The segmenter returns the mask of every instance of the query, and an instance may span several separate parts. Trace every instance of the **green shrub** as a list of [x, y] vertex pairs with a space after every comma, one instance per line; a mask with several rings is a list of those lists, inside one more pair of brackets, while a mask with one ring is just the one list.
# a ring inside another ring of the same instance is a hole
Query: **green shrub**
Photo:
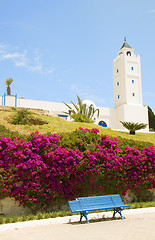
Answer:
[[17, 139], [23, 139], [21, 138], [26, 139], [27, 139], [26, 135], [22, 134], [21, 134], [17, 131], [12, 131], [8, 129], [4, 128], [6, 127], [2, 125], [0, 125], [0, 136], [3, 137], [7, 138], [11, 138], [11, 140], [13, 140], [15, 136]]
[[154, 145], [153, 144], [149, 142], [138, 141], [136, 140], [137, 141], [130, 139], [123, 138], [121, 137], [117, 137], [118, 141], [118, 147], [121, 149], [125, 148], [126, 146], [128, 147], [132, 147], [136, 146], [136, 148], [140, 151], [144, 148], [150, 146]]
[[93, 104], [89, 104], [91, 105], [89, 106], [88, 107], [86, 103], [83, 103], [82, 99], [77, 95], [78, 103], [76, 104], [71, 101], [71, 102], [73, 106], [73, 108], [69, 105], [65, 103], [64, 104], [69, 108], [68, 112], [63, 112], [69, 115], [72, 119], [74, 119], [75, 122], [79, 122], [92, 123], [94, 122], [93, 117], [95, 113], [96, 112], [97, 112], [97, 116], [99, 116], [99, 109], [95, 109], [94, 105]]
[[74, 131], [69, 133], [62, 133], [62, 139], [60, 139], [58, 145], [60, 145], [62, 147], [72, 148], [70, 149], [78, 148], [80, 151], [84, 152], [82, 151], [88, 150], [92, 152], [96, 150], [96, 144], [98, 144], [100, 140], [100, 136], [97, 134], [93, 134], [89, 131], [82, 131], [79, 129], [78, 129]]
[[75, 122], [79, 122], [92, 123], [95, 121], [91, 119], [90, 120], [87, 116], [80, 114], [82, 113], [74, 113], [76, 114], [72, 114], [71, 116], [74, 120]]
[[15, 125], [25, 125], [27, 124], [32, 125], [42, 125], [47, 124], [49, 123], [39, 118], [34, 117], [31, 112], [30, 113], [27, 109], [23, 108], [17, 111], [16, 112], [12, 118], [10, 122]]
[[145, 202], [152, 201], [154, 200], [154, 196], [152, 192], [151, 192], [147, 189], [143, 188], [145, 189], [141, 189], [138, 191], [133, 191], [133, 193], [135, 194], [135, 198], [131, 201], [134, 202]]
[[[97, 144], [101, 144], [102, 139], [101, 135], [97, 134], [93, 134], [89, 131], [82, 131], [79, 129], [69, 133], [63, 133], [59, 134], [62, 135], [62, 139], [59, 141], [59, 145], [63, 147], [73, 148], [77, 148], [81, 151], [84, 152], [82, 151], [88, 150], [92, 152], [96, 150], [96, 146]], [[136, 146], [136, 147], [140, 152], [143, 148], [154, 145], [152, 143], [140, 141], [136, 141], [131, 139], [121, 138], [123, 137], [117, 137], [118, 141], [119, 142], [117, 144], [118, 148], [122, 149], [126, 147], [132, 147]], [[115, 140], [116, 139], [112, 137], [109, 139], [111, 139]], [[50, 133], [46, 134], [48, 135], [52, 134]]]
[[23, 108], [23, 109], [16, 111], [10, 122], [15, 125], [19, 125], [19, 124], [23, 125], [28, 124], [29, 120], [29, 118], [31, 114], [28, 110]]
[[29, 124], [32, 125], [42, 125], [47, 124], [49, 123], [37, 117], [35, 119], [32, 115], [30, 119], [29, 117]]

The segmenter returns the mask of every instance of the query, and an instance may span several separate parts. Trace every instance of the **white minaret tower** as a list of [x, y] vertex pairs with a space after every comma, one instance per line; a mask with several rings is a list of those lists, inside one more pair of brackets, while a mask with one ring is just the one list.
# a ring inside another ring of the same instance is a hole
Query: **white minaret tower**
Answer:
[[134, 49], [131, 48], [126, 41], [125, 37], [124, 42], [124, 43], [118, 53], [118, 55], [113, 61], [113, 73], [114, 93], [114, 106], [117, 107], [123, 104], [133, 105], [137, 105], [142, 106], [142, 99], [141, 78], [140, 55], [137, 55], [137, 57], [134, 53]]
[[[142, 101], [141, 75], [140, 56], [134, 54], [134, 49], [131, 48], [126, 41], [125, 37], [124, 43], [118, 53], [118, 55], [113, 61], [113, 73], [114, 95], [114, 104], [113, 119], [111, 125], [112, 129], [125, 129], [120, 122], [121, 121], [137, 123], [144, 123], [148, 124], [148, 110], [146, 106], [143, 106]], [[142, 131], [148, 132], [150, 127], [146, 126], [148, 127]]]

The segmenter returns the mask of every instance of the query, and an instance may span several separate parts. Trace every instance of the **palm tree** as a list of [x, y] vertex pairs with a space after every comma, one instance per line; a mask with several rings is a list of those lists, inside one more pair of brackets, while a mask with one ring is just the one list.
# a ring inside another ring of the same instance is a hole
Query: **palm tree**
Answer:
[[82, 101], [77, 94], [78, 103], [76, 103], [76, 104], [71, 101], [71, 102], [74, 107], [74, 110], [72, 107], [65, 103], [64, 104], [69, 108], [68, 112], [63, 112], [67, 114], [77, 122], [84, 122], [91, 123], [95, 121], [92, 119], [95, 113], [96, 112], [97, 112], [97, 116], [99, 116], [99, 109], [95, 109], [93, 104], [92, 104], [89, 106], [87, 106], [87, 104], [82, 102]]
[[135, 132], [138, 130], [145, 129], [147, 125], [148, 124], [142, 123], [138, 123], [126, 122], [120, 121], [124, 127], [130, 131], [130, 134], [135, 135]]
[[13, 79], [11, 78], [7, 78], [4, 82], [7, 86], [7, 95], [11, 95], [11, 90], [10, 86], [13, 81]]

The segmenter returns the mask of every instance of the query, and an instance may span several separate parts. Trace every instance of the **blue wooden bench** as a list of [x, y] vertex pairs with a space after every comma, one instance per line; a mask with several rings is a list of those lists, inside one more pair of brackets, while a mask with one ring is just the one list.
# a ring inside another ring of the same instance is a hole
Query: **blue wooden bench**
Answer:
[[128, 207], [131, 205], [124, 205], [121, 198], [119, 194], [115, 194], [115, 195], [94, 196], [95, 197], [83, 197], [77, 198], [77, 199], [72, 201], [68, 201], [71, 212], [76, 213], [80, 212], [80, 222], [82, 221], [82, 217], [84, 216], [88, 224], [89, 222], [87, 216], [89, 211], [101, 210], [106, 209], [114, 209], [113, 217], [114, 219], [115, 214], [118, 213], [120, 214], [122, 220], [123, 218], [122, 213], [121, 213], [124, 207]]

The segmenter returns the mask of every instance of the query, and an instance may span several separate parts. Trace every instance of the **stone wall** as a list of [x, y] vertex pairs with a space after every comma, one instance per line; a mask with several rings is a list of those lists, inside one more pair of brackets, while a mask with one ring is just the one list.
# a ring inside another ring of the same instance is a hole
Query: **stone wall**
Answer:
[[7, 198], [0, 200], [0, 215], [19, 215], [32, 213], [30, 209], [28, 207], [24, 207], [20, 205], [18, 201], [17, 201], [13, 198], [11, 198], [7, 197]]

